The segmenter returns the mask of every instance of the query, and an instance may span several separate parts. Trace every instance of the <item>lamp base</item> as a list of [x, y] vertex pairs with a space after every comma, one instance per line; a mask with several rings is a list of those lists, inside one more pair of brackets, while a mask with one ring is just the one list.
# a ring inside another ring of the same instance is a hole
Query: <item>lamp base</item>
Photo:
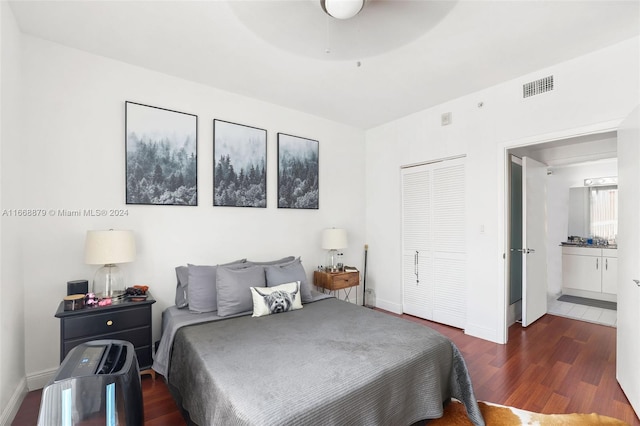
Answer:
[[92, 284], [92, 288], [91, 290], [98, 298], [111, 298], [123, 294], [125, 289], [124, 284], [124, 278], [120, 269], [114, 264], [107, 264], [96, 271]]
[[325, 272], [339, 272], [343, 271], [344, 267], [342, 260], [342, 254], [335, 249], [330, 249], [327, 253], [325, 265]]

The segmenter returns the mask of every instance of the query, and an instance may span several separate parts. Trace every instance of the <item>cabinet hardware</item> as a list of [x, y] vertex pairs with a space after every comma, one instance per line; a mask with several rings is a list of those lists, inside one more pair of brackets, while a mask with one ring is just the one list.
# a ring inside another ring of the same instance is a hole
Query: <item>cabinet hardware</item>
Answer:
[[106, 323], [107, 326], [109, 326], [113, 325], [113, 321], [112, 320], [108, 320]]
[[414, 273], [416, 277], [416, 285], [420, 284], [419, 283], [419, 270], [418, 266], [419, 260], [419, 251], [416, 251], [414, 259]]
[[599, 269], [599, 258], [596, 258], [596, 269]]
[[636, 279], [633, 279], [633, 280], [637, 286], [640, 286], [640, 280]]

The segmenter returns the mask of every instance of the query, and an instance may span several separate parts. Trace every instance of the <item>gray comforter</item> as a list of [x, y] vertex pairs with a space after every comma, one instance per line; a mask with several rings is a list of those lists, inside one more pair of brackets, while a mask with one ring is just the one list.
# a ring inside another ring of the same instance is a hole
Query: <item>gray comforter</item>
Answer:
[[476, 401], [464, 361], [454, 344], [436, 331], [423, 326], [335, 299], [328, 299], [305, 305], [301, 310], [256, 318], [244, 316], [181, 328], [175, 335], [168, 377], [170, 384], [179, 390], [184, 407], [197, 424], [208, 425], [409, 425], [419, 420], [440, 417], [443, 411], [443, 402], [452, 397], [462, 400], [473, 423], [481, 426], [484, 422]]

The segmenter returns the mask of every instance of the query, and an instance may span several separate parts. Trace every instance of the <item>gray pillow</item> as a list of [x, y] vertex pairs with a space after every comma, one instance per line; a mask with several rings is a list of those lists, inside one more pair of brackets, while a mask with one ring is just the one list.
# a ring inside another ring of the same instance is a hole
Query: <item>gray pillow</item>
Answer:
[[180, 308], [184, 308], [188, 306], [187, 288], [188, 284], [188, 266], [179, 266], [175, 268], [176, 272], [177, 282], [175, 298], [175, 303], [176, 307]]
[[311, 286], [309, 282], [305, 271], [301, 263], [301, 259], [299, 257], [293, 261], [282, 265], [265, 266], [267, 286], [272, 287], [278, 285], [295, 281], [300, 281], [300, 290], [302, 298], [302, 302], [306, 303], [312, 300]]
[[241, 269], [234, 269], [233, 266], [222, 266], [218, 268], [216, 280], [217, 294], [217, 315], [222, 317], [239, 313], [252, 311], [253, 307], [253, 302], [250, 287], [266, 287], [264, 267], [259, 265], [255, 265]]
[[289, 256], [276, 260], [263, 262], [249, 261], [248, 262], [253, 264], [256, 265], [261, 265], [265, 266], [272, 265], [278, 265], [287, 263], [291, 262], [295, 260], [295, 256]]
[[185, 291], [187, 301], [190, 311], [202, 313], [214, 311], [217, 309], [216, 278], [216, 272], [219, 266], [234, 268], [243, 268], [248, 266], [246, 258], [223, 265], [196, 265], [188, 264], [188, 285]]

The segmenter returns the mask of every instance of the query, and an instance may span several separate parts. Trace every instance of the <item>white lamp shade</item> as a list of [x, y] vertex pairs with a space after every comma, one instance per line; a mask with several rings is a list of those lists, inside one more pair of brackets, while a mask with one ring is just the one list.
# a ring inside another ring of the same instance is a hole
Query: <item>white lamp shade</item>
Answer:
[[362, 9], [364, 4], [364, 0], [321, 0], [321, 3], [326, 13], [337, 19], [350, 19], [357, 15]]
[[332, 250], [346, 248], [348, 247], [347, 240], [347, 234], [345, 229], [340, 229], [333, 228], [329, 229], [324, 229], [322, 236], [322, 249]]
[[85, 264], [103, 265], [132, 262], [135, 258], [136, 251], [134, 237], [132, 231], [124, 230], [96, 230], [92, 231], [87, 231], [85, 245]]

